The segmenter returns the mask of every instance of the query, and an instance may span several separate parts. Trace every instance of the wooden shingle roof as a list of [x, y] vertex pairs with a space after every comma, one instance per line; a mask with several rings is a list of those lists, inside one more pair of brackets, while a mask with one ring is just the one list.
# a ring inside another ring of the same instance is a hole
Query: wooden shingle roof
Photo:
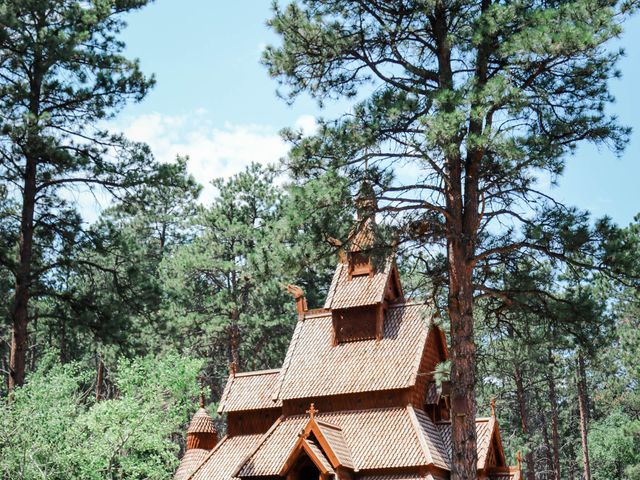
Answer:
[[230, 437], [224, 437], [200, 464], [200, 466], [188, 477], [188, 480], [231, 480], [236, 469], [243, 460], [259, 443], [263, 435], [257, 434], [255, 435], [241, 435]]
[[187, 433], [216, 433], [216, 429], [213, 420], [209, 414], [206, 409], [201, 407], [196, 412], [192, 418], [188, 428]]
[[[344, 441], [344, 448], [349, 448], [349, 456], [355, 471], [395, 468], [407, 468], [431, 465], [436, 460], [442, 464], [441, 459], [445, 453], [431, 450], [444, 448], [438, 430], [424, 414], [420, 421], [424, 426], [418, 425], [412, 417], [414, 407], [394, 407], [378, 409], [321, 413], [315, 415], [319, 423], [328, 423], [338, 428]], [[255, 451], [249, 455], [236, 474], [240, 477], [249, 477], [278, 475], [290, 452], [299, 440], [298, 434], [310, 418], [303, 414], [280, 419], [274, 428], [270, 430]], [[430, 428], [425, 425], [431, 423]]]
[[[484, 469], [487, 467], [486, 463], [491, 442], [497, 423], [496, 423], [494, 418], [476, 418], [477, 449], [478, 455], [478, 469]], [[447, 452], [452, 452], [451, 426], [450, 422], [438, 422], [437, 426]]]
[[298, 322], [281, 371], [276, 397], [282, 400], [405, 388], [414, 385], [423, 349], [429, 330], [428, 319], [431, 308], [425, 304], [407, 303], [390, 306], [386, 313], [383, 338], [379, 341], [366, 341], [343, 343], [334, 346], [332, 318], [330, 312], [307, 316]]
[[383, 270], [375, 273], [371, 276], [367, 275], [354, 276], [350, 278], [349, 271], [349, 267], [347, 263], [339, 263], [335, 271], [325, 304], [324, 309], [343, 309], [362, 306], [374, 305], [383, 301], [386, 287], [391, 273], [394, 267], [393, 261], [388, 260], [385, 265]]
[[180, 464], [174, 476], [175, 480], [186, 480], [202, 462], [209, 452], [209, 450], [197, 448], [193, 448], [186, 451], [181, 459]]
[[274, 400], [274, 396], [278, 383], [280, 369], [257, 371], [238, 373], [230, 375], [224, 391], [222, 395], [218, 409], [218, 413], [255, 410], [281, 407], [282, 403], [278, 398]]

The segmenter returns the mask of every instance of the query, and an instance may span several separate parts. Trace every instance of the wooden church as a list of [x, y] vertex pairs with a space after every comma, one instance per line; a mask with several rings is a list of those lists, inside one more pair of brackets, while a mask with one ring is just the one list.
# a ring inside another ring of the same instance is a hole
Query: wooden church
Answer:
[[[187, 448], [175, 476], [177, 480], [287, 479], [292, 480], [442, 480], [450, 478], [451, 435], [446, 384], [438, 390], [433, 373], [437, 364], [448, 358], [445, 335], [431, 320], [432, 311], [427, 304], [405, 300], [395, 262], [391, 259], [378, 267], [366, 250], [372, 231], [370, 218], [337, 266], [324, 308], [309, 311], [301, 289], [290, 287], [296, 298], [299, 317], [281, 369], [246, 372], [231, 371], [217, 411], [227, 417], [227, 434], [219, 440], [212, 420], [202, 402], [188, 429]], [[477, 418], [478, 479], [520, 480], [520, 468], [507, 466], [495, 413], [490, 418]]]

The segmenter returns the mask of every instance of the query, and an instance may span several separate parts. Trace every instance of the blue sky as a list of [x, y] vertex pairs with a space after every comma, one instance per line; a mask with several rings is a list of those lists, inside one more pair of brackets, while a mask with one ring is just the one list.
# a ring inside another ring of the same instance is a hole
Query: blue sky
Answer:
[[[129, 25], [123, 36], [129, 56], [138, 57], [145, 72], [157, 74], [157, 86], [142, 103], [127, 107], [115, 120], [116, 126], [135, 139], [147, 141], [158, 158], [168, 161], [178, 153], [190, 155], [190, 170], [204, 185], [214, 177], [232, 175], [253, 160], [263, 162], [276, 161], [287, 152], [277, 133], [281, 128], [294, 125], [308, 129], [313, 129], [313, 118], [318, 115], [331, 118], [341, 113], [342, 105], [329, 105], [322, 112], [312, 100], [303, 98], [290, 107], [275, 95], [277, 85], [259, 62], [261, 49], [267, 44], [277, 42], [277, 38], [266, 28], [265, 23], [270, 14], [270, 0], [159, 0], [127, 18]], [[618, 159], [608, 151], [585, 146], [567, 161], [566, 172], [553, 192], [558, 198], [591, 211], [597, 216], [610, 215], [619, 223], [626, 224], [640, 211], [640, 189], [638, 185], [640, 174], [640, 96], [637, 92], [640, 60], [640, 17], [635, 17], [626, 26], [626, 31], [620, 42], [628, 54], [620, 66], [624, 78], [612, 81], [611, 88], [618, 102], [610, 108], [624, 123], [635, 128], [630, 143], [622, 158]], [[206, 202], [214, 193], [209, 187], [204, 193]]]

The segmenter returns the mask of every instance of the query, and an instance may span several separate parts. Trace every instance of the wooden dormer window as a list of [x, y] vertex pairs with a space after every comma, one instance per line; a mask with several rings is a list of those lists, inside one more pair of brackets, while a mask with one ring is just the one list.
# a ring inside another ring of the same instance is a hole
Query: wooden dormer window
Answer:
[[374, 274], [374, 271], [371, 259], [368, 255], [365, 255], [361, 253], [351, 253], [349, 256], [349, 277], [360, 276], [366, 275], [370, 276]]
[[356, 308], [344, 310], [339, 310], [333, 311], [334, 344], [378, 339], [378, 305], [373, 306]]

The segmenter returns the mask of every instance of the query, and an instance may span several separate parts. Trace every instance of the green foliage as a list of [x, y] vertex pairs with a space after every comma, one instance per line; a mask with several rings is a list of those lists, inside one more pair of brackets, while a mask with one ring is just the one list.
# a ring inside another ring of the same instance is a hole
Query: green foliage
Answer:
[[633, 480], [638, 480], [640, 472], [640, 419], [631, 417], [619, 409], [614, 409], [604, 418], [593, 423], [589, 435], [589, 440], [591, 447], [591, 460], [594, 473], [593, 478], [597, 480], [602, 480], [614, 478]]
[[[289, 194], [278, 183], [275, 169], [254, 164], [230, 179], [213, 181], [219, 195], [211, 205], [190, 219], [193, 238], [164, 259], [160, 267], [162, 284], [166, 297], [161, 314], [167, 319], [168, 334], [180, 348], [212, 360], [207, 369], [207, 376], [217, 398], [227, 377], [228, 364], [234, 360], [240, 369], [255, 369], [279, 366], [283, 358], [296, 318], [293, 300], [286, 291], [287, 284], [294, 283], [304, 288], [311, 302], [319, 302], [324, 296], [334, 263], [329, 246], [316, 243], [312, 226], [316, 222], [299, 214], [299, 202], [319, 201], [328, 202], [327, 198], [309, 195], [314, 186], [309, 186], [304, 196], [298, 188]], [[323, 218], [327, 225], [334, 225], [337, 219]]]
[[113, 378], [119, 394], [111, 399], [95, 403], [91, 396], [91, 372], [74, 363], [60, 365], [49, 355], [42, 361], [38, 370], [28, 376], [28, 380], [24, 387], [16, 389], [11, 396], [0, 400], [0, 477], [6, 479], [114, 479], [121, 478], [144, 479], [170, 479], [177, 464], [178, 445], [175, 437], [193, 409], [194, 398], [197, 394], [195, 379], [202, 365], [201, 361], [185, 359], [176, 355], [120, 361]]

